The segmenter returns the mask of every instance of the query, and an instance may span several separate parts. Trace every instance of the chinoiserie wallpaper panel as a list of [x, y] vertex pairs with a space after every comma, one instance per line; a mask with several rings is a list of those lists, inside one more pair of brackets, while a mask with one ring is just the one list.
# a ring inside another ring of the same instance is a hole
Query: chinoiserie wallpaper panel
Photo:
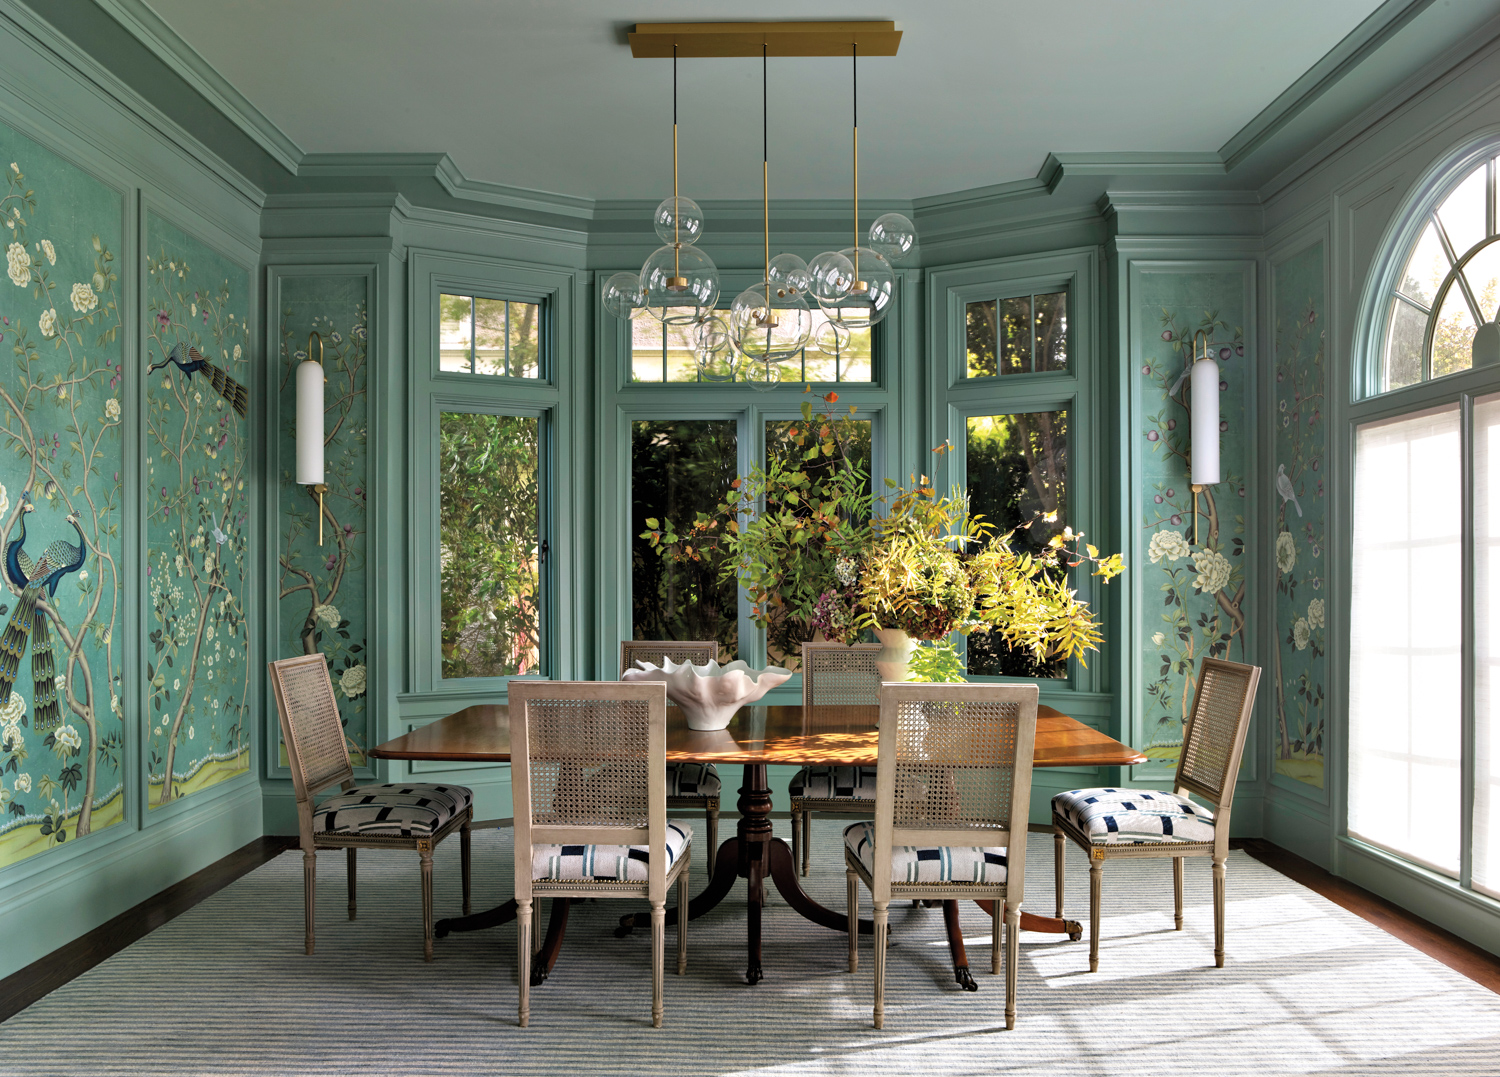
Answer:
[[[367, 404], [368, 282], [364, 275], [281, 276], [278, 303], [279, 360], [278, 377], [280, 427], [278, 438], [280, 477], [278, 547], [279, 657], [323, 653], [328, 661], [352, 762], [358, 767], [371, 740], [366, 703]], [[320, 357], [325, 370], [324, 459], [325, 463], [324, 526], [320, 544], [317, 495], [295, 481], [296, 366], [306, 359], [312, 331], [322, 343], [312, 342], [314, 361]], [[283, 746], [279, 763], [287, 765]]]
[[202, 790], [250, 769], [250, 754], [247, 586], [251, 475], [248, 416], [250, 271], [157, 214], [147, 214], [145, 259], [146, 467], [148, 630], [144, 648], [148, 694], [146, 751], [151, 809]]
[[[1191, 709], [1200, 661], [1204, 655], [1246, 661], [1250, 558], [1246, 546], [1246, 505], [1254, 439], [1248, 427], [1252, 387], [1244, 327], [1251, 323], [1250, 263], [1218, 270], [1199, 262], [1189, 267], [1133, 266], [1131, 290], [1131, 436], [1136, 478], [1132, 501], [1133, 533], [1126, 547], [1135, 609], [1135, 698], [1127, 707], [1134, 723], [1129, 738], [1151, 761], [1136, 769], [1139, 777], [1169, 777], [1180, 753], [1183, 723]], [[1194, 499], [1190, 482], [1191, 383], [1184, 375], [1192, 357], [1193, 338], [1200, 329], [1208, 332], [1210, 352], [1219, 364], [1220, 483], [1205, 488], [1198, 498], [1197, 539], [1194, 535]]]
[[1276, 474], [1265, 496], [1274, 513], [1276, 585], [1276, 648], [1273, 654], [1275, 727], [1272, 756], [1276, 773], [1321, 789], [1324, 785], [1326, 649], [1326, 616], [1324, 580], [1327, 437], [1325, 421], [1325, 291], [1324, 246], [1320, 241], [1273, 266], [1273, 303], [1275, 362], [1275, 410], [1268, 418], [1274, 434]]
[[128, 618], [122, 591], [122, 311], [121, 298], [122, 194], [2, 123], [0, 149], [6, 187], [0, 198], [0, 241], [6, 245], [7, 275], [0, 291], [0, 543], [6, 563], [0, 601], [0, 821], [0, 868], [115, 825], [124, 818], [122, 628]]

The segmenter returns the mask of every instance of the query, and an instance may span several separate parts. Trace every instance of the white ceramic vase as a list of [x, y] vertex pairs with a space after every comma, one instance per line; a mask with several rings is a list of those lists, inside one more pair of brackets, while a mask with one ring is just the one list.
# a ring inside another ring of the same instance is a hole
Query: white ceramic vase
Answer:
[[919, 643], [901, 629], [875, 629], [875, 634], [883, 647], [876, 657], [876, 665], [883, 681], [906, 681], [910, 679], [909, 661]]
[[686, 662], [679, 664], [665, 656], [662, 667], [638, 660], [636, 669], [625, 670], [621, 679], [628, 681], [665, 681], [668, 696], [683, 712], [690, 729], [703, 731], [724, 730], [740, 708], [761, 698], [766, 692], [790, 678], [792, 672], [778, 666], [754, 671], [743, 661], [737, 660], [721, 667], [715, 660], [701, 666]]

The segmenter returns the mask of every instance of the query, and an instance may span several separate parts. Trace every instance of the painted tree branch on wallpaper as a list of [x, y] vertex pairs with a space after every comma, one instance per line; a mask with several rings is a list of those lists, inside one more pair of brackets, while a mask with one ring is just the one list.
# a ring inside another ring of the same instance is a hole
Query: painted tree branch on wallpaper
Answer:
[[[1228, 391], [1242, 376], [1244, 349], [1242, 328], [1230, 326], [1215, 309], [1205, 311], [1195, 325], [1171, 309], [1162, 308], [1156, 353], [1141, 366], [1145, 397], [1157, 401], [1156, 411], [1145, 416], [1144, 438], [1154, 458], [1141, 526], [1150, 539], [1146, 552], [1160, 579], [1161, 625], [1149, 638], [1157, 659], [1154, 676], [1144, 686], [1148, 707], [1146, 756], [1174, 762], [1181, 748], [1182, 728], [1191, 707], [1201, 657], [1228, 657], [1236, 648], [1243, 657], [1245, 631], [1244, 515], [1241, 506], [1246, 493], [1244, 475], [1233, 470], [1240, 461], [1239, 451], [1223, 452], [1223, 482], [1204, 488], [1197, 502], [1199, 546], [1192, 545], [1195, 506], [1190, 484], [1190, 383], [1186, 373], [1191, 360], [1191, 342], [1196, 331], [1206, 331], [1223, 373], [1219, 388], [1232, 402], [1239, 395]], [[1241, 422], [1242, 410], [1228, 405], [1221, 408], [1220, 438], [1229, 437], [1232, 421]]]
[[366, 446], [367, 311], [363, 278], [298, 278], [283, 281], [283, 302], [280, 335], [283, 460], [295, 441], [294, 370], [306, 358], [305, 345], [309, 331], [317, 331], [324, 341], [325, 395], [325, 494], [323, 499], [327, 544], [318, 545], [317, 499], [288, 472], [282, 475], [279, 602], [283, 627], [282, 654], [325, 654], [335, 683], [346, 742], [356, 765], [362, 761], [368, 732], [365, 721], [367, 673], [363, 628], [365, 576]]
[[[148, 582], [152, 628], [146, 640], [149, 707], [148, 767], [155, 808], [249, 769], [247, 620], [245, 586], [249, 520], [246, 434], [242, 420], [248, 364], [248, 282], [246, 270], [154, 215], [148, 219], [147, 290]], [[191, 757], [181, 765], [179, 751]]]
[[[0, 342], [9, 342], [15, 359], [12, 376], [0, 379], [0, 441], [13, 457], [0, 476], [0, 547], [6, 552], [2, 616], [10, 614], [0, 649], [0, 803], [7, 813], [0, 827], [0, 865], [11, 863], [66, 841], [70, 820], [75, 839], [122, 819], [120, 667], [116, 655], [116, 629], [120, 611], [121, 321], [113, 247], [119, 240], [122, 213], [118, 194], [2, 126], [0, 151], [11, 157], [0, 215], [4, 222], [9, 287], [0, 306]], [[30, 701], [20, 683], [29, 649]], [[21, 160], [33, 161], [37, 175], [30, 180]], [[101, 771], [113, 785], [101, 794]]]

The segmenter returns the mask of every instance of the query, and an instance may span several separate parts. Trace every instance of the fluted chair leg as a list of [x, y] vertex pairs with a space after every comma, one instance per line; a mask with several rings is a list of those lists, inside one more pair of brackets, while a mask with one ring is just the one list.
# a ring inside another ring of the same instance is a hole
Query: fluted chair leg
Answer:
[[662, 1025], [663, 1016], [665, 906], [664, 901], [653, 901], [651, 907], [652, 943], [652, 1026], [659, 1029]]
[[1065, 869], [1064, 862], [1065, 844], [1064, 835], [1060, 827], [1054, 826], [1055, 892], [1055, 917], [1061, 919], [1064, 914], [1064, 895]]
[[305, 938], [305, 953], [310, 956], [314, 953], [315, 941], [316, 859], [316, 852], [311, 849], [304, 849], [303, 861], [304, 867]]
[[1213, 894], [1215, 929], [1215, 965], [1220, 968], [1224, 966], [1225, 951], [1224, 947], [1225, 933], [1225, 861], [1216, 857], [1213, 862]]
[[352, 847], [346, 849], [348, 902], [348, 919], [352, 921], [356, 918], [356, 849]]
[[1175, 930], [1182, 931], [1183, 925], [1184, 860], [1182, 857], [1173, 857], [1173, 874], [1175, 911], [1174, 916]]
[[1103, 860], [1091, 859], [1090, 864], [1090, 939], [1089, 972], [1096, 972], [1098, 968], [1098, 958], [1100, 938], [1102, 877]]
[[848, 945], [848, 968], [851, 973], [858, 971], [858, 913], [859, 877], [853, 868], [846, 868], [846, 902]]
[[532, 950], [532, 901], [527, 899], [517, 901], [517, 921], [518, 939], [517, 943], [519, 1000], [518, 1001], [518, 1023], [520, 1027], [527, 1027], [529, 1023], [529, 1006], [530, 970]]
[[1002, 935], [1001, 930], [1004, 919], [1004, 912], [1007, 902], [996, 900], [992, 902], [992, 942], [991, 947], [992, 969], [992, 975], [998, 975], [1001, 971], [1002, 957], [1001, 953]]
[[1005, 1008], [1006, 1026], [1008, 1030], [1014, 1029], [1016, 1017], [1016, 1001], [1018, 978], [1020, 915], [1019, 909], [1012, 906], [1007, 901], [1005, 917], [1005, 959], [1006, 1001]]
[[470, 819], [463, 824], [460, 831], [460, 837], [463, 915], [467, 916], [471, 914], [471, 835], [472, 813]]
[[431, 841], [419, 841], [418, 848], [421, 864], [421, 893], [424, 937], [424, 959], [430, 962], [433, 957], [433, 856]]
[[888, 931], [888, 902], [875, 902], [873, 915], [874, 923], [874, 993], [873, 1025], [877, 1029], [883, 1029], [885, 984], [886, 954]]
[[677, 890], [677, 975], [684, 975], [687, 967], [687, 923], [689, 919], [690, 885], [690, 865], [685, 863], [678, 879]]

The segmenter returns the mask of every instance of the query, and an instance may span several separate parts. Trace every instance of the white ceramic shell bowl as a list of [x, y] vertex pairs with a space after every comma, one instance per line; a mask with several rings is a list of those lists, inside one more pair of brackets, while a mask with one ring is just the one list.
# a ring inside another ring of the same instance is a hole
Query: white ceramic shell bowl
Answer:
[[638, 668], [624, 671], [622, 681], [664, 681], [669, 698], [681, 708], [691, 729], [706, 731], [725, 729], [738, 709], [761, 698], [766, 692], [792, 677], [791, 671], [777, 666], [754, 671], [741, 659], [722, 666], [712, 660], [704, 665], [695, 665], [690, 662], [677, 663], [665, 655], [661, 667], [644, 661], [637, 661]]

